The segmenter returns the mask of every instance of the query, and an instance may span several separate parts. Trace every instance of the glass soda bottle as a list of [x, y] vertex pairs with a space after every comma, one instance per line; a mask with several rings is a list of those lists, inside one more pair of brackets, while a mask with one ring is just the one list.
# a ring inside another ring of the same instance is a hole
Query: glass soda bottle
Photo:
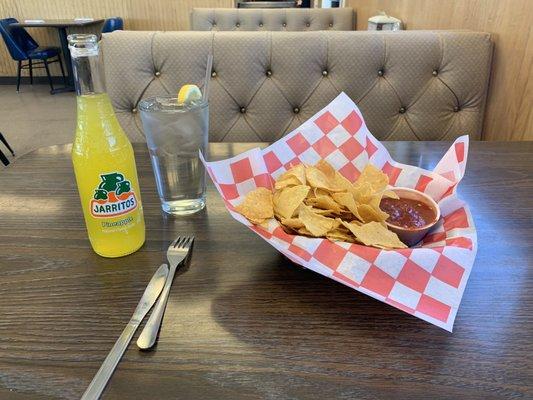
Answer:
[[72, 150], [72, 159], [80, 198], [88, 234], [92, 247], [97, 254], [106, 257], [120, 257], [134, 252], [142, 246], [145, 240], [145, 224], [134, 155], [132, 146], [119, 124], [104, 86], [100, 64], [98, 43], [95, 35], [77, 34], [68, 36], [77, 94], [77, 128]]

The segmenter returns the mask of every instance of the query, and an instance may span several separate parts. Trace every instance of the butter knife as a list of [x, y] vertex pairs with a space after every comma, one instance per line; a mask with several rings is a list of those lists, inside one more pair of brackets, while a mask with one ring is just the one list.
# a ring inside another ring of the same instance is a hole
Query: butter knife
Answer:
[[81, 400], [95, 400], [99, 398], [108, 382], [139, 325], [158, 298], [164, 286], [169, 270], [167, 264], [162, 264], [154, 274], [145, 290], [141, 299], [137, 306], [133, 315], [121, 335], [116, 342], [83, 395]]

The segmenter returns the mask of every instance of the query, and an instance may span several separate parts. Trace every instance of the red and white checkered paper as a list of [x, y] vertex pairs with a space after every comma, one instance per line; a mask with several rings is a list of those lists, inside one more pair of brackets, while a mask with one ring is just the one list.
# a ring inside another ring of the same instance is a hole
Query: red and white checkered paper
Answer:
[[[456, 187], [464, 175], [468, 150], [468, 136], [459, 137], [432, 171], [395, 162], [385, 148], [368, 130], [357, 106], [346, 94], [341, 93], [337, 98], [297, 129], [263, 150], [256, 148], [229, 159], [216, 162], [204, 162], [231, 215], [254, 231], [280, 252], [296, 263], [451, 332], [460, 301], [473, 264], [477, 249], [477, 236], [473, 220], [466, 204], [456, 196]], [[315, 165], [320, 159], [324, 159], [351, 181], [355, 181], [366, 164], [370, 162], [387, 174], [391, 185], [414, 188], [427, 194], [437, 201], [441, 209], [442, 219], [417, 247], [397, 250], [382, 250], [355, 244], [287, 234], [274, 218], [265, 226], [255, 226], [234, 210], [248, 192], [260, 186], [272, 188], [273, 180], [292, 166], [301, 163]]]

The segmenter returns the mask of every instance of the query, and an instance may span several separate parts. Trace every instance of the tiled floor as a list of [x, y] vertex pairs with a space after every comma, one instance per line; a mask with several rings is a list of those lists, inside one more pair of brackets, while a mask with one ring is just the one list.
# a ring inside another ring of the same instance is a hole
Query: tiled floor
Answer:
[[37, 84], [39, 85], [22, 85], [18, 94], [14, 85], [0, 85], [0, 130], [4, 135], [17, 154], [18, 157], [39, 147], [72, 142], [74, 135], [76, 116], [75, 93], [66, 93], [50, 95], [48, 85]]

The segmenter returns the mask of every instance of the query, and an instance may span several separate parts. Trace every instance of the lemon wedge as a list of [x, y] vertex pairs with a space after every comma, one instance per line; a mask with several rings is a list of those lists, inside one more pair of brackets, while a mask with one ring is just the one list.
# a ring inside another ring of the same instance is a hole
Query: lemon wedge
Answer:
[[202, 100], [202, 94], [200, 90], [197, 85], [191, 84], [187, 84], [182, 86], [178, 93], [177, 100], [178, 104], [188, 104], [192, 102]]

